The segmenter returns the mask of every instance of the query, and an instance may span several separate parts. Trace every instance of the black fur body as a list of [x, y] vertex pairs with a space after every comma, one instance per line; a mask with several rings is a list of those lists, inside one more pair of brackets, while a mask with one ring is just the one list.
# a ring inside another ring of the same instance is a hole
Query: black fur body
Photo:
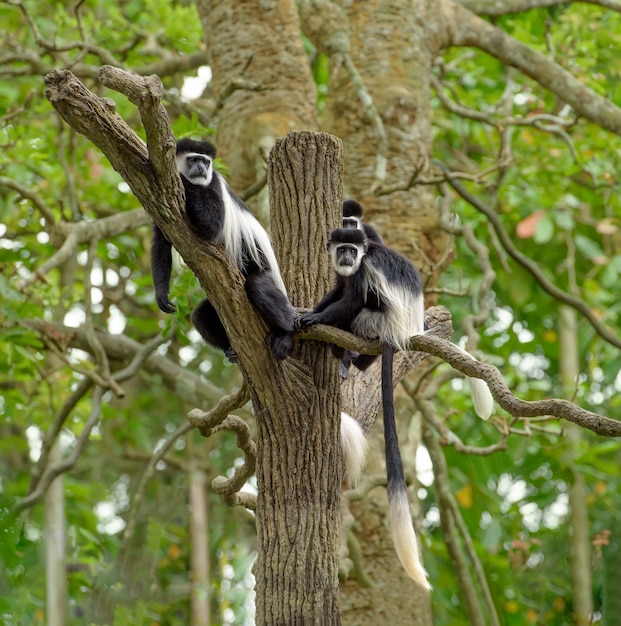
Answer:
[[[177, 162], [184, 188], [188, 219], [198, 235], [206, 240], [222, 243], [231, 259], [235, 262], [245, 279], [245, 290], [251, 303], [269, 328], [268, 338], [274, 357], [284, 359], [292, 348], [293, 313], [267, 233], [240, 198], [231, 190], [225, 180], [212, 166], [216, 151], [212, 143], [183, 139], [177, 142]], [[154, 224], [152, 254], [152, 273], [158, 307], [165, 313], [175, 312], [175, 306], [169, 301], [169, 293], [172, 263], [172, 247], [158, 227]], [[235, 360], [235, 355], [221, 320], [209, 300], [204, 298], [191, 315], [194, 325], [206, 342], [224, 351], [231, 360]]]

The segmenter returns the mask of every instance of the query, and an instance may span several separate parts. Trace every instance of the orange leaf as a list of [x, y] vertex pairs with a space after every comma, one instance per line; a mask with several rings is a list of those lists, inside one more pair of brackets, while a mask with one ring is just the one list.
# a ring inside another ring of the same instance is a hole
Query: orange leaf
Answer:
[[534, 237], [537, 225], [544, 215], [543, 210], [538, 210], [533, 213], [519, 222], [516, 227], [516, 232], [519, 237], [525, 239]]

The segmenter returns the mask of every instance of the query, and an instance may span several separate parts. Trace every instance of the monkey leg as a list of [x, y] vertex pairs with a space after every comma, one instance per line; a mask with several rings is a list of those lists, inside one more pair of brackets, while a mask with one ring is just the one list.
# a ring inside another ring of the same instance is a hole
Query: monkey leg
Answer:
[[287, 357], [291, 350], [293, 342], [294, 318], [293, 309], [286, 295], [276, 286], [269, 273], [265, 272], [253, 272], [246, 277], [245, 288], [249, 300], [270, 330], [267, 338], [270, 344], [273, 356], [277, 359], [281, 360]]
[[235, 353], [231, 346], [230, 342], [223, 325], [215, 309], [208, 299], [203, 299], [194, 310], [192, 314], [192, 321], [194, 326], [206, 342], [214, 347], [223, 351], [227, 357], [232, 363], [236, 362], [237, 358]]

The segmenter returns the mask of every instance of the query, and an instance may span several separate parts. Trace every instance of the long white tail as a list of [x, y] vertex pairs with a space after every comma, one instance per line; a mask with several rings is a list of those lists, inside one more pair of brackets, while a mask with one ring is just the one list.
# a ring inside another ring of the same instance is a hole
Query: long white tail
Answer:
[[340, 426], [341, 444], [343, 453], [346, 477], [351, 487], [355, 487], [359, 481], [365, 465], [368, 446], [364, 433], [358, 421], [345, 412], [341, 412], [341, 422]]
[[395, 418], [393, 392], [393, 348], [384, 342], [382, 353], [382, 395], [384, 419], [384, 430], [388, 496], [391, 532], [395, 549], [403, 567], [409, 576], [418, 584], [424, 588], [431, 589], [426, 572], [421, 562], [416, 535], [413, 526], [409, 505], [409, 501], [398, 441]]
[[400, 562], [407, 573], [415, 582], [424, 588], [432, 589], [428, 579], [428, 575], [421, 562], [416, 534], [413, 528], [408, 495], [406, 489], [389, 490], [388, 494], [389, 502], [390, 524], [393, 543]]

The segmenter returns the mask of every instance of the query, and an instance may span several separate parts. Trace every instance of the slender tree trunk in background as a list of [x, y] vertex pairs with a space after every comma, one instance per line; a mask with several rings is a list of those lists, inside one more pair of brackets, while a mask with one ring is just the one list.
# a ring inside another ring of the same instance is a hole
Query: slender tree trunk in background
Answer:
[[[209, 550], [208, 546], [209, 532], [206, 491], [207, 485], [207, 475], [196, 463], [196, 452], [190, 443], [189, 448], [190, 461], [189, 482], [189, 536], [190, 550], [191, 606], [191, 626], [210, 626], [211, 622], [210, 611], [210, 583]], [[191, 441], [191, 434], [185, 440]]]
[[[66, 531], [64, 485], [63, 479], [60, 475], [49, 486], [44, 497], [45, 519], [44, 533], [45, 539], [46, 595], [46, 626], [64, 626], [68, 623], [67, 610], [68, 603], [67, 592], [66, 547]], [[49, 457], [50, 464], [54, 465], [62, 462], [62, 455], [58, 439], [51, 449]]]
[[[45, 520], [44, 524], [46, 581], [46, 626], [65, 626], [68, 622], [68, 608], [69, 604], [66, 555], [66, 507], [64, 489], [64, 477], [62, 473], [49, 485], [44, 497]], [[69, 302], [75, 280], [77, 261], [73, 256], [61, 265], [61, 287], [63, 296], [55, 308], [55, 319], [61, 319], [66, 312], [65, 303]], [[48, 466], [54, 466], [63, 462], [60, 436], [52, 446], [49, 455]], [[54, 353], [47, 356], [47, 364], [50, 371], [55, 372], [61, 361]], [[76, 220], [78, 216], [77, 207], [72, 205], [73, 215]]]
[[[569, 493], [571, 546], [571, 569], [573, 596], [574, 618], [576, 626], [588, 626], [591, 622], [591, 616], [593, 611], [592, 582], [591, 544], [588, 513], [587, 496], [584, 478], [578, 469], [571, 466], [573, 480]], [[559, 362], [564, 398], [573, 399], [580, 370], [579, 363], [577, 318], [576, 311], [566, 306], [560, 306], [559, 313], [560, 354]], [[570, 456], [572, 458], [579, 453], [580, 444], [583, 438], [582, 428], [568, 422], [564, 427]]]

